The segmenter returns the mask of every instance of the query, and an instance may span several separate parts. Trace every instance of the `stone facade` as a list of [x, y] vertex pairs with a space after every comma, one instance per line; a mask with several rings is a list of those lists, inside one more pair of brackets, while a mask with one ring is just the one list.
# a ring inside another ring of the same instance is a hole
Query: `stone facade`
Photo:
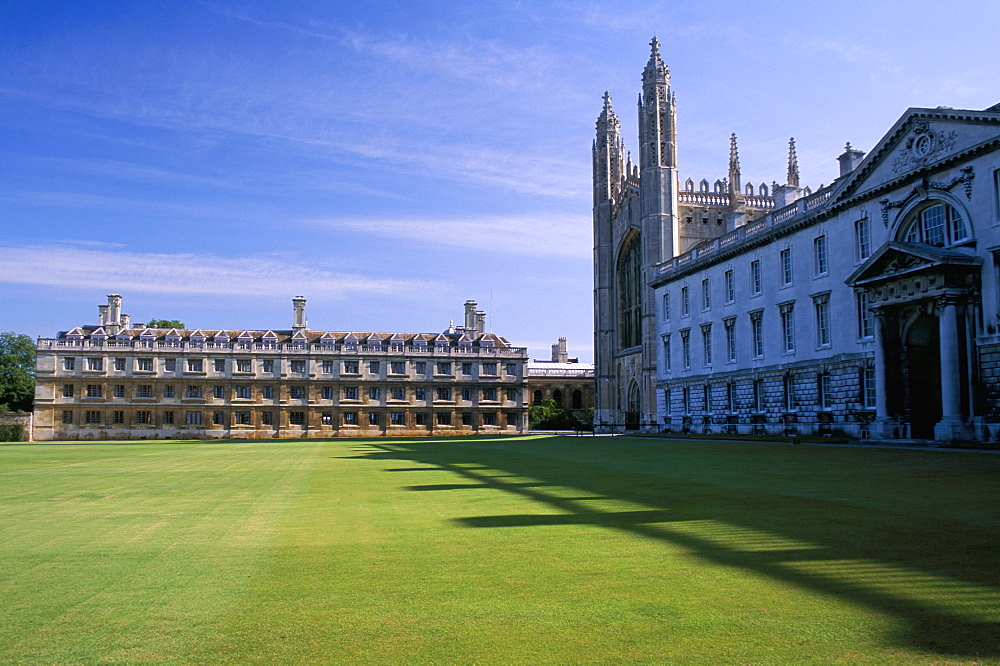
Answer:
[[[839, 175], [830, 185], [814, 191], [800, 187], [794, 141], [790, 145], [786, 184], [741, 188], [738, 156], [733, 136], [728, 179], [695, 187], [690, 178], [673, 196], [678, 213], [677, 252], [652, 267], [642, 295], [644, 312], [655, 311], [655, 333], [643, 329], [642, 350], [655, 350], [656, 428], [674, 431], [773, 434], [843, 434], [862, 438], [962, 440], [996, 438], [1000, 411], [1000, 107], [983, 110], [909, 109], [867, 155], [848, 145], [839, 158]], [[628, 352], [598, 335], [598, 403], [628, 394], [614, 364]], [[597, 298], [597, 321], [606, 325], [625, 322], [620, 301]], [[691, 193], [716, 197], [719, 207], [699, 214], [687, 207]], [[595, 253], [595, 272], [610, 281], [624, 266]], [[704, 236], [685, 244], [685, 226], [695, 224], [701, 214]], [[623, 178], [614, 192], [628, 200], [627, 190], [646, 186]]]
[[553, 345], [551, 360], [536, 360], [527, 364], [526, 390], [528, 394], [527, 398], [533, 406], [547, 399], [552, 399], [570, 411], [580, 421], [587, 422], [591, 416], [589, 412], [594, 408], [594, 365], [589, 363], [581, 363], [575, 358], [569, 358], [567, 352], [567, 338], [559, 338], [559, 342]]
[[50, 339], [39, 339], [37, 348], [34, 440], [178, 438], [260, 438], [406, 435], [455, 435], [485, 433], [522, 433], [527, 427], [525, 385], [526, 348], [511, 346], [504, 338], [485, 332], [485, 316], [472, 300], [466, 303], [466, 325], [431, 334], [310, 331], [306, 326], [304, 297], [295, 298], [292, 330], [246, 331], [211, 329], [153, 329], [131, 326], [127, 315], [120, 314], [121, 297], [111, 294], [108, 305], [100, 306], [100, 325], [78, 327]]

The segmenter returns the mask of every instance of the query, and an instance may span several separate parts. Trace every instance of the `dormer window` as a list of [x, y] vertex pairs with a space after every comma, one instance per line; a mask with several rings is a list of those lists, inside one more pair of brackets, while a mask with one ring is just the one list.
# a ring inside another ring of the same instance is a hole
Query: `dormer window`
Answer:
[[906, 242], [921, 243], [941, 247], [945, 247], [963, 242], [970, 239], [968, 227], [961, 215], [954, 207], [944, 203], [936, 203], [925, 207], [916, 212], [906, 224], [900, 237]]

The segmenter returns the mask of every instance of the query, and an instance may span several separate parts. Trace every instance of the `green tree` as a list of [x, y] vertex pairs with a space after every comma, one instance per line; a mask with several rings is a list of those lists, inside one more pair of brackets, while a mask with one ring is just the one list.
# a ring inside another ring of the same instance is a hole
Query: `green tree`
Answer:
[[572, 429], [577, 427], [581, 424], [572, 413], [552, 399], [545, 399], [529, 408], [529, 418], [533, 427], [547, 429]]
[[172, 328], [183, 329], [185, 326], [183, 322], [175, 319], [154, 319], [149, 320], [147, 324], [148, 328], [153, 328], [168, 329]]
[[12, 332], [2, 332], [0, 336], [0, 411], [32, 411], [35, 382], [34, 378], [35, 364], [35, 344], [29, 336]]

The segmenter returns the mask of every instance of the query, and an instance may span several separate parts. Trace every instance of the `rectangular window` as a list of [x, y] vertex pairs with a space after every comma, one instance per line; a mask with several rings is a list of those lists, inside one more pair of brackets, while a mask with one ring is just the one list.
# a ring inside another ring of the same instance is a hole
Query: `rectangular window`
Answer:
[[759, 379], [753, 381], [752, 388], [753, 386], [753, 396], [754, 410], [758, 412], [763, 412], [765, 403], [763, 385], [763, 380]]
[[265, 373], [274, 373], [274, 359], [266, 359], [262, 361], [262, 371]]
[[497, 376], [497, 363], [493, 362], [482, 363], [482, 375], [487, 376]]
[[188, 411], [185, 415], [185, 423], [188, 425], [200, 425], [202, 422], [202, 413], [198, 412]]
[[153, 389], [152, 385], [138, 385], [136, 387], [135, 398], [153, 398]]
[[467, 375], [472, 375], [472, 362], [465, 362], [461, 364], [461, 370], [462, 374]]
[[289, 392], [290, 398], [295, 399], [306, 399], [306, 388], [303, 386], [290, 386]]
[[416, 413], [415, 416], [415, 424], [418, 426], [427, 426], [427, 414], [423, 413]]
[[113, 390], [113, 398], [125, 398], [125, 385], [114, 385]]
[[727, 410], [732, 413], [736, 411], [736, 392], [735, 385], [732, 381], [726, 384], [726, 392]]
[[437, 400], [447, 401], [451, 400], [451, 388], [438, 388], [437, 391]]
[[422, 387], [414, 388], [414, 398], [417, 400], [426, 400], [426, 389]]
[[369, 361], [368, 366], [368, 372], [371, 374], [380, 374], [380, 361]]
[[492, 426], [496, 425], [496, 415], [493, 413], [483, 413], [482, 416], [482, 424], [485, 426]]
[[874, 337], [874, 315], [869, 306], [869, 299], [867, 291], [859, 291], [857, 294], [857, 309], [858, 331], [859, 337], [863, 339]]
[[380, 400], [380, 387], [369, 387], [369, 400]]
[[750, 263], [751, 271], [751, 293], [754, 295], [758, 295], [762, 293], [762, 277], [760, 260], [755, 260]]
[[305, 424], [305, 412], [299, 411], [290, 411], [289, 414], [289, 424], [294, 425], [301, 426]]
[[391, 412], [390, 415], [390, 424], [394, 426], [406, 426], [405, 412]]
[[701, 326], [703, 346], [703, 364], [706, 366], [712, 366], [712, 343], [711, 334], [712, 324], [705, 324]]
[[75, 358], [69, 357], [63, 359], [64, 370], [68, 370], [71, 371], [75, 370]]
[[97, 424], [101, 424], [101, 415], [99, 411], [93, 410], [86, 410], [85, 413], [85, 423], [89, 425]]
[[690, 413], [690, 387], [685, 386], [682, 391], [682, 404], [683, 412], [686, 414]]
[[688, 328], [680, 332], [682, 345], [682, 364], [684, 369], [690, 369], [690, 341], [689, 337], [690, 331]]
[[306, 362], [303, 360], [292, 360], [290, 363], [290, 372], [300, 374], [305, 373], [306, 369]]
[[736, 321], [735, 316], [724, 321], [725, 328], [726, 344], [727, 361], [731, 363], [737, 361], [736, 342], [736, 333], [735, 329]]
[[664, 371], [670, 371], [672, 364], [670, 340], [670, 334], [662, 334], [663, 354], [664, 363], [663, 367]]
[[817, 337], [817, 346], [822, 347], [828, 347], [831, 343], [829, 294], [814, 299]]
[[148, 372], [153, 371], [153, 359], [137, 359], [136, 364], [136, 370], [141, 371]]
[[702, 411], [706, 412], [711, 411], [711, 386], [707, 384], [703, 386], [702, 395], [703, 400], [702, 405]]
[[115, 371], [125, 371], [126, 367], [126, 358], [114, 358], [114, 367]]
[[162, 414], [162, 423], [165, 425], [170, 425], [174, 424], [174, 411], [164, 411]]
[[856, 256], [857, 261], [862, 261], [868, 258], [871, 254], [871, 249], [870, 226], [868, 217], [854, 222], [854, 228]]
[[862, 371], [862, 385], [863, 401], [865, 409], [874, 409], [876, 406], [876, 386], [875, 369], [872, 367], [865, 367]]
[[343, 387], [343, 398], [346, 400], [359, 400], [359, 391], [358, 387]]
[[252, 361], [248, 359], [240, 359], [236, 361], [237, 367], [237, 371], [243, 373], [248, 373], [252, 372]]
[[112, 424], [124, 424], [124, 411], [120, 410], [116, 410], [112, 412]]
[[437, 424], [441, 426], [451, 426], [451, 414], [446, 412], [440, 412], [436, 414]]
[[690, 312], [690, 303], [688, 287], [684, 286], [681, 290], [681, 316], [688, 316]]
[[62, 386], [62, 397], [66, 398], [70, 398], [74, 396], [74, 385], [70, 384], [67, 384]]
[[73, 420], [73, 412], [65, 409], [62, 413], [62, 424], [72, 424]]
[[215, 399], [225, 399], [225, 387], [220, 385], [216, 385], [213, 389], [213, 395]]
[[321, 389], [321, 395], [323, 400], [333, 400], [334, 396], [334, 387], [330, 386], [323, 386]]
[[261, 398], [263, 399], [272, 400], [274, 391], [272, 386], [265, 386], [261, 388]]
[[406, 366], [405, 362], [401, 361], [394, 361], [390, 363], [390, 373], [396, 375], [401, 375], [406, 374]]
[[463, 426], [472, 426], [472, 412], [463, 412], [461, 417]]
[[135, 420], [137, 424], [147, 425], [151, 423], [151, 411], [137, 411], [135, 414]]
[[763, 315], [763, 311], [758, 311], [749, 313], [751, 328], [753, 352], [755, 358], [760, 358], [764, 356], [763, 331], [762, 323]]
[[212, 421], [213, 425], [225, 425], [225, 416], [224, 412], [220, 411], [214, 411], [213, 414]]
[[702, 280], [702, 310], [709, 310], [711, 307], [711, 300], [710, 279], [706, 278]]
[[726, 303], [733, 303], [735, 300], [735, 282], [734, 271], [731, 269], [724, 272], [725, 280]]
[[441, 375], [452, 375], [451, 362], [437, 362], [436, 374]]
[[827, 245], [825, 236], [820, 236], [814, 239], [814, 264], [815, 274], [818, 276], [826, 275], [828, 272]]
[[793, 280], [791, 251], [790, 247], [780, 251], [781, 281], [781, 285], [786, 286], [791, 285]]
[[792, 353], [795, 351], [794, 328], [794, 303], [786, 303], [779, 306], [781, 320], [783, 349], [785, 353]]
[[359, 422], [357, 412], [345, 412], [343, 415], [344, 424], [350, 426], [357, 426]]
[[102, 386], [98, 385], [88, 384], [86, 391], [86, 397], [91, 398], [102, 398]]
[[252, 399], [252, 386], [248, 385], [240, 385], [235, 387], [235, 398], [240, 399]]
[[334, 372], [334, 361], [330, 360], [324, 360], [321, 364], [321, 371], [326, 374], [330, 374]]
[[461, 391], [462, 400], [467, 401], [472, 401], [472, 390], [469, 388], [463, 388]]
[[379, 414], [378, 412], [368, 412], [368, 419], [369, 425], [379, 425], [380, 421]]
[[414, 370], [416, 374], [422, 375], [426, 374], [426, 362], [422, 361], [414, 362]]
[[235, 423], [238, 425], [251, 425], [251, 413], [247, 411], [239, 411], [235, 413]]
[[187, 364], [187, 370], [190, 372], [203, 372], [203, 361], [200, 359], [188, 359]]
[[225, 359], [214, 359], [213, 362], [214, 371], [217, 373], [225, 373]]
[[670, 297], [669, 293], [664, 293], [662, 297], [662, 321], [666, 323], [670, 321]]
[[330, 412], [321, 412], [321, 424], [325, 426], [333, 426], [333, 414]]
[[830, 410], [832, 403], [831, 376], [829, 373], [823, 373], [819, 375], [818, 389], [819, 387], [819, 401], [821, 409], [826, 410]]
[[103, 358], [88, 358], [88, 370], [93, 371], [101, 371], [103, 368]]
[[505, 371], [507, 375], [512, 376], [517, 376], [517, 363], [505, 363]]
[[405, 400], [405, 388], [401, 387], [394, 387], [390, 389], [391, 400], [400, 401]]
[[482, 390], [482, 401], [496, 401], [497, 397], [497, 393], [495, 388], [488, 388]]
[[186, 390], [186, 398], [202, 398], [202, 386], [188, 386]]
[[343, 374], [359, 374], [359, 361], [343, 361]]
[[260, 413], [261, 419], [261, 424], [267, 426], [273, 426], [273, 412], [265, 411]]
[[787, 412], [793, 410], [795, 406], [794, 389], [794, 378], [791, 374], [783, 376], [783, 394], [784, 408]]
[[171, 399], [175, 397], [175, 386], [171, 385], [165, 385], [163, 388], [163, 397], [166, 398], [171, 398]]
[[168, 372], [172, 372], [176, 371], [176, 359], [164, 359], [164, 371]]

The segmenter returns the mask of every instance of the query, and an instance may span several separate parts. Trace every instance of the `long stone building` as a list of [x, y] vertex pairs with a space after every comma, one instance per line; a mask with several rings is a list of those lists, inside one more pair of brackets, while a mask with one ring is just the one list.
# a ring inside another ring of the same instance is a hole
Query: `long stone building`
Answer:
[[304, 297], [293, 298], [293, 326], [289, 330], [159, 329], [131, 325], [129, 316], [121, 313], [121, 297], [113, 294], [99, 309], [99, 323], [37, 340], [34, 440], [174, 438], [259, 438], [498, 433], [521, 433], [527, 428], [525, 382], [527, 350], [485, 330], [485, 315], [472, 300], [465, 303], [465, 326], [451, 326], [440, 334], [311, 331], [307, 326]]
[[608, 95], [599, 119], [594, 150], [595, 300], [598, 423], [625, 423], [634, 428], [762, 434], [845, 434], [859, 437], [958, 440], [996, 438], [1000, 416], [1000, 268], [1000, 104], [985, 110], [908, 109], [867, 155], [848, 145], [839, 157], [839, 174], [830, 185], [813, 190], [800, 186], [794, 141], [790, 142], [786, 183], [743, 185], [735, 136], [731, 140], [728, 175], [712, 183], [677, 180], [674, 92], [654, 38], [640, 101], [640, 162], [628, 164]]

